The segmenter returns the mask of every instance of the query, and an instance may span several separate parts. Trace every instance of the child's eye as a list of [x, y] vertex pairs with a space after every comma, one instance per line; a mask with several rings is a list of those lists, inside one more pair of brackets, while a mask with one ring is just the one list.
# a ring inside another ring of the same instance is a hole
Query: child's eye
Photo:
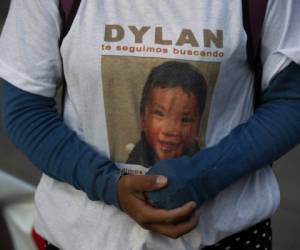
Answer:
[[158, 116], [163, 117], [164, 115], [164, 113], [162, 111], [158, 110], [153, 110], [153, 114]]
[[182, 123], [187, 123], [185, 124], [190, 123], [192, 123], [196, 120], [194, 118], [190, 117], [183, 117], [181, 120]]

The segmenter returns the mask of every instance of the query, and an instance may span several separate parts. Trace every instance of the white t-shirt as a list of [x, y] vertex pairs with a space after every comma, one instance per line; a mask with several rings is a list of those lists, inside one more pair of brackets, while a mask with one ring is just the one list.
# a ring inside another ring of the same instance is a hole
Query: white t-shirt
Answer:
[[[132, 148], [139, 139], [141, 122], [138, 108], [144, 83], [151, 69], [167, 61], [177, 60], [189, 63], [203, 74], [207, 84], [207, 101], [197, 137], [200, 146], [214, 146], [235, 127], [248, 120], [252, 113], [252, 91], [253, 77], [248, 67], [245, 46], [247, 40], [242, 21], [242, 6], [240, 0], [164, 1], [134, 0], [115, 1], [107, 0], [83, 0], [70, 31], [59, 49], [61, 19], [58, 9], [58, 0], [47, 1], [29, 0], [12, 0], [9, 14], [0, 39], [0, 76], [20, 89], [43, 96], [53, 97], [62, 76], [62, 65], [68, 87], [65, 106], [65, 122], [85, 141], [91, 145], [100, 153], [109, 157], [121, 166], [125, 163]], [[69, 185], [43, 175], [36, 192], [36, 230], [53, 244], [62, 249], [199, 249], [267, 218], [274, 213], [279, 203], [279, 191], [276, 179], [269, 166], [241, 179], [223, 191], [212, 201], [205, 203], [198, 227], [193, 231], [176, 240], [154, 234], [143, 229], [118, 209], [100, 202], [90, 201], [85, 194]], [[267, 87], [273, 76], [292, 61], [300, 64], [300, 32], [298, 28], [299, 20], [300, 2], [291, 0], [270, 0], [266, 15], [262, 38], [263, 88]]]

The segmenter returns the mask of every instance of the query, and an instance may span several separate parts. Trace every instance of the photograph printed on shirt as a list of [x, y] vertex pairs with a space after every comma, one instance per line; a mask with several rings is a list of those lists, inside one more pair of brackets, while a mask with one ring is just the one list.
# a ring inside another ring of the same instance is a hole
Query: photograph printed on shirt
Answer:
[[181, 60], [124, 56], [116, 56], [102, 55], [101, 66], [106, 118], [111, 159], [116, 162], [141, 165], [147, 168], [153, 166], [156, 161], [187, 155], [191, 156], [205, 146], [205, 136], [211, 99], [219, 70], [220, 62], [205, 62]]

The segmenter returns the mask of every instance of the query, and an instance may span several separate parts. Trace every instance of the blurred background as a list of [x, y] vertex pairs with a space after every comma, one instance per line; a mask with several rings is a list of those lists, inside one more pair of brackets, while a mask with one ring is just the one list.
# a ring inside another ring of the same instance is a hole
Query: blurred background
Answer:
[[[11, 144], [5, 135], [0, 121], [0, 176], [8, 174], [25, 182], [20, 182], [16, 179], [12, 179], [22, 190], [17, 198], [9, 202], [1, 200], [1, 194], [5, 196], [8, 187], [0, 177], [0, 250], [26, 249], [20, 248], [13, 244], [13, 239], [10, 232], [16, 230], [11, 224], [7, 228], [7, 219], [4, 217], [17, 216], [16, 224], [19, 223], [22, 228], [22, 223], [30, 223], [31, 214], [28, 215], [28, 206], [22, 207], [20, 216], [20, 206], [17, 206], [13, 203], [22, 203], [17, 199], [22, 196], [22, 200], [29, 192], [29, 200], [32, 200], [31, 187], [36, 186], [40, 177], [40, 172], [28, 161], [24, 155], [20, 152]], [[281, 206], [272, 219], [273, 227], [273, 242], [274, 250], [300, 250], [300, 197], [299, 193], [300, 185], [300, 145], [292, 151], [274, 164], [274, 169], [280, 185], [281, 191]], [[0, 33], [9, 7], [9, 0], [1, 0], [0, 5]], [[0, 107], [2, 111], [2, 84], [0, 81]], [[28, 231], [25, 224], [23, 233]], [[29, 216], [29, 220], [22, 217]], [[21, 234], [21, 242], [23, 236]]]

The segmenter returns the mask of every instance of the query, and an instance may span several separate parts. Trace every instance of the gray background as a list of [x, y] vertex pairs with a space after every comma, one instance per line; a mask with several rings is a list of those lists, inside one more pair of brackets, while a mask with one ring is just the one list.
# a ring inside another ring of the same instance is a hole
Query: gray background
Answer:
[[[272, 219], [273, 225], [273, 242], [274, 250], [300, 250], [300, 197], [298, 193], [300, 177], [299, 161], [300, 157], [300, 146], [299, 146], [276, 162], [274, 167], [281, 189], [281, 204], [279, 209], [273, 217]], [[40, 175], [40, 172], [27, 160], [25, 156], [21, 153], [12, 145], [4, 134], [2, 125], [0, 121], [0, 169], [4, 170], [29, 182], [35, 184], [37, 183]], [[9, 250], [12, 248], [9, 242], [9, 236], [5, 228], [3, 220], [0, 215], [0, 249]], [[0, 5], [0, 32], [2, 27], [9, 4], [9, 0], [1, 0]], [[2, 84], [1, 82], [0, 84], [0, 99], [2, 105]], [[0, 108], [3, 109], [1, 104]]]

